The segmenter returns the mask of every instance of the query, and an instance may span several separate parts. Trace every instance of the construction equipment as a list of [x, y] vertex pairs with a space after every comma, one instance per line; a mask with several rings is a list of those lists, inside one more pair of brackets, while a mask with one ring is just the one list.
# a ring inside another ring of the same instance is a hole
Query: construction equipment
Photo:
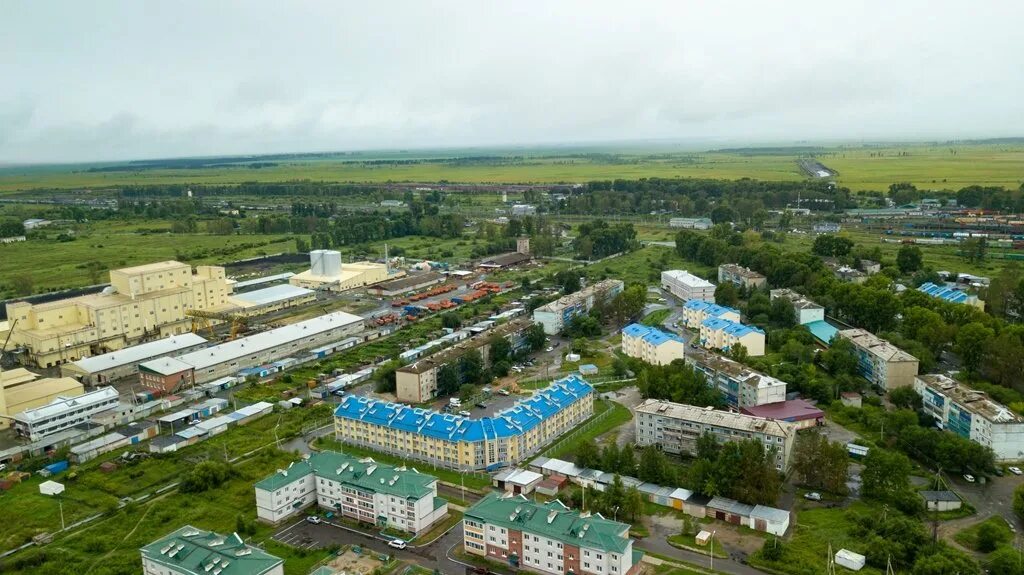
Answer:
[[239, 334], [248, 328], [248, 318], [241, 315], [228, 312], [216, 312], [200, 310], [186, 310], [185, 314], [192, 318], [192, 333], [198, 333], [204, 329], [207, 331], [212, 340], [215, 336], [212, 321], [231, 322], [231, 330], [227, 341], [231, 341], [237, 338]]

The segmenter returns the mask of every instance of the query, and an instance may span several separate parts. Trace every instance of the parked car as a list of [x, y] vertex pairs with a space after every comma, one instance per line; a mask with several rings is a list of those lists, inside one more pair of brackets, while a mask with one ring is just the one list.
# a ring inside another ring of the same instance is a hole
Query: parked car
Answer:
[[7, 467], [7, 464], [5, 463], [0, 463], [0, 471], [4, 471]]
[[820, 493], [816, 492], [809, 492], [804, 494], [804, 498], [813, 501], [821, 501], [822, 498]]
[[552, 346], [548, 346], [545, 350], [545, 352], [550, 352], [554, 351], [554, 347]]
[[464, 410], [460, 411], [457, 414], [463, 417], [471, 417], [472, 414], [468, 411]]
[[503, 388], [499, 390], [498, 393], [503, 396], [509, 396], [510, 394], [510, 392], [506, 389]]
[[1005, 476], [1005, 474], [1004, 470], [1000, 467], [996, 467], [994, 471], [995, 475], [999, 477], [1001, 477]]
[[963, 476], [964, 480], [968, 482], [969, 483], [974, 483], [975, 481], [974, 475], [966, 474], [964, 475]]
[[393, 548], [400, 549], [404, 549], [407, 547], [407, 543], [404, 540], [396, 538], [388, 542], [388, 546]]
[[1007, 468], [1012, 473], [1016, 475], [1022, 475], [1022, 471], [1019, 467], [1013, 466]]
[[318, 524], [322, 523], [322, 519], [318, 516], [312, 515], [306, 517], [306, 521], [309, 523], [314, 524]]
[[489, 406], [484, 402], [479, 402], [475, 404], [476, 406], [477, 407], [483, 409], [487, 408]]

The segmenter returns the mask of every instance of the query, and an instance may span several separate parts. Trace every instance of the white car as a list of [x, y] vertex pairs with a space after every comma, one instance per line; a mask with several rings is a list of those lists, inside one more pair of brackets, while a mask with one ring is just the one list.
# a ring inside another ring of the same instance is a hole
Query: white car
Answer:
[[809, 492], [805, 494], [804, 495], [804, 499], [805, 498], [812, 501], [821, 501], [822, 498], [820, 493], [816, 492]]
[[966, 474], [962, 477], [969, 483], [974, 483], [975, 481], [974, 475]]
[[545, 350], [546, 352], [550, 352], [554, 351], [554, 347], [550, 346], [548, 346]]
[[322, 520], [319, 516], [312, 515], [306, 517], [306, 521], [309, 523], [314, 524], [319, 524], [323, 521]]
[[404, 549], [407, 547], [407, 543], [401, 539], [394, 539], [388, 542], [388, 546], [393, 548], [400, 549]]
[[459, 411], [458, 414], [459, 415], [463, 417], [471, 417], [472, 414], [468, 411], [462, 410], [463, 411]]
[[1007, 469], [1012, 473], [1016, 475], [1022, 475], [1022, 470], [1018, 467], [1012, 466]]
[[4, 471], [6, 469], [7, 465], [6, 463], [0, 463], [0, 471]]

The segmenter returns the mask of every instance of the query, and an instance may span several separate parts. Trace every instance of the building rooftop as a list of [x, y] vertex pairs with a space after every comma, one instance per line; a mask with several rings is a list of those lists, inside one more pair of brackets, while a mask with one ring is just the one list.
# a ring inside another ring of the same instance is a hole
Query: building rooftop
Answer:
[[786, 382], [762, 373], [722, 355], [700, 347], [686, 350], [686, 357], [687, 361], [705, 369], [725, 374], [734, 379], [752, 384], [761, 389], [777, 386], [786, 386]]
[[174, 572], [216, 575], [261, 575], [282, 564], [283, 560], [260, 549], [246, 544], [236, 533], [224, 536], [187, 525], [166, 536], [145, 546], [140, 550], [143, 557], [168, 567]]
[[786, 288], [770, 290], [770, 299], [773, 300], [780, 297], [790, 300], [795, 309], [801, 310], [814, 309], [824, 309], [824, 307], [808, 299], [801, 294], [793, 290]]
[[926, 501], [947, 502], [958, 502], [962, 500], [952, 491], [942, 490], [940, 491], [921, 491], [920, 494]]
[[271, 283], [277, 281], [283, 281], [288, 279], [295, 275], [293, 272], [286, 272], [284, 273], [234, 282], [233, 286], [236, 291], [256, 285], [260, 285], [266, 283]]
[[181, 350], [203, 345], [207, 343], [206, 339], [194, 333], [186, 333], [129, 347], [105, 354], [84, 358], [71, 364], [78, 370], [87, 373], [95, 373], [135, 363], [159, 356], [173, 354]]
[[927, 374], [915, 376], [928, 387], [944, 395], [962, 407], [990, 421], [1000, 423], [1023, 423], [1024, 419], [1007, 407], [990, 399], [986, 393], [961, 384], [942, 374]]
[[570, 294], [565, 295], [554, 301], [539, 307], [534, 311], [547, 312], [558, 312], [581, 301], [583, 301], [598, 293], [607, 291], [623, 285], [622, 280], [612, 279], [606, 279], [585, 287], [578, 291]]
[[839, 331], [839, 329], [831, 325], [825, 320], [817, 320], [803, 325], [811, 332], [811, 333], [815, 338], [826, 344], [830, 343]]
[[715, 287], [713, 283], [697, 276], [685, 270], [666, 270], [662, 272], [662, 277], [667, 277], [693, 288], [701, 287], [706, 288], [711, 287]]
[[629, 524], [609, 520], [598, 514], [588, 516], [570, 509], [558, 500], [542, 503], [536, 503], [521, 496], [503, 496], [492, 492], [465, 511], [465, 516], [490, 524], [520, 531], [527, 531], [569, 544], [615, 553], [624, 553], [630, 548]]
[[113, 399], [117, 399], [119, 395], [115, 388], [107, 386], [73, 397], [67, 397], [59, 396], [46, 405], [24, 411], [16, 415], [16, 419], [31, 422], [43, 420], [53, 416], [59, 415], [79, 407], [92, 405]]
[[421, 473], [414, 468], [398, 467], [377, 462], [371, 458], [362, 458], [331, 451], [313, 452], [307, 459], [292, 463], [286, 470], [280, 470], [258, 482], [254, 487], [267, 491], [273, 491], [291, 483], [298, 478], [313, 474], [320, 478], [329, 479], [360, 490], [417, 500], [433, 493], [432, 485], [438, 480], [435, 476]]
[[727, 313], [734, 313], [740, 315], [739, 310], [729, 307], [720, 305], [702, 300], [690, 299], [683, 306], [684, 309], [699, 311], [710, 317], [719, 317]]
[[731, 412], [722, 411], [660, 400], [647, 399], [637, 407], [635, 411], [675, 419], [679, 419], [733, 429], [779, 436], [788, 436], [795, 433], [795, 426], [790, 423]]
[[214, 365], [284, 345], [336, 328], [360, 324], [364, 321], [361, 317], [344, 312], [334, 312], [308, 320], [269, 330], [265, 332], [241, 338], [180, 356], [178, 359], [193, 366], [197, 371]]
[[976, 297], [954, 288], [946, 286], [941, 286], [927, 281], [916, 289], [921, 292], [933, 297], [939, 298], [952, 303], [969, 303], [976, 298]]
[[[524, 318], [510, 321], [491, 330], [485, 331], [425, 358], [420, 359], [398, 369], [403, 372], [420, 374], [444, 365], [451, 361], [460, 357], [468, 352], [488, 344], [496, 337], [502, 337], [531, 326], [532, 322]], [[434, 345], [430, 345], [427, 349], [442, 345], [445, 341], [439, 341]], [[454, 336], [455, 332], [445, 337]]]
[[169, 270], [184, 267], [188, 267], [191, 273], [191, 265], [172, 260], [156, 262], [129, 267], [116, 269], [110, 271], [130, 275], [135, 275]]
[[377, 284], [375, 288], [380, 290], [393, 292], [414, 288], [424, 283], [433, 282], [438, 282], [444, 279], [444, 275], [440, 273], [432, 271], [418, 273], [411, 273], [406, 277]]
[[485, 258], [481, 260], [479, 265], [491, 267], [505, 267], [515, 265], [532, 260], [532, 255], [516, 252], [511, 252]]
[[316, 294], [313, 290], [290, 285], [291, 284], [282, 284], [261, 289], [232, 295], [231, 299], [243, 307], [251, 307], [267, 305]]
[[516, 468], [509, 468], [498, 473], [494, 478], [495, 480], [520, 485], [527, 485], [543, 479], [543, 476], [539, 473], [527, 470]]
[[856, 347], [863, 349], [878, 358], [888, 362], [918, 362], [917, 358], [899, 348], [885, 340], [868, 331], [863, 329], [856, 328], [854, 329], [842, 330], [838, 332], [839, 335], [853, 342]]
[[753, 416], [786, 421], [799, 421], [809, 419], [818, 419], [824, 417], [824, 412], [802, 398], [742, 408], [743, 413]]
[[634, 323], [623, 328], [622, 333], [626, 336], [636, 338], [641, 338], [646, 342], [654, 346], [658, 346], [671, 341], [681, 343], [685, 343], [681, 337], [673, 333], [667, 332], [654, 327]]
[[737, 338], [745, 336], [752, 333], [758, 333], [763, 335], [764, 331], [756, 327], [726, 319], [720, 318], [709, 318], [702, 321], [702, 326], [714, 331], [723, 331], [727, 334]]
[[170, 357], [165, 357], [149, 361], [139, 364], [140, 370], [146, 370], [161, 375], [167, 376], [176, 374], [193, 369], [192, 365], [177, 359]]
[[721, 264], [719, 269], [731, 275], [748, 279], [765, 279], [765, 276], [748, 268], [735, 264]]

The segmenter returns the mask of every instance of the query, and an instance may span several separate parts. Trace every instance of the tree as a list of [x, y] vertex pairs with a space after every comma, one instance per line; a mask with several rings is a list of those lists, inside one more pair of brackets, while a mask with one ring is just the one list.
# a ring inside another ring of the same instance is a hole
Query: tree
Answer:
[[779, 297], [774, 300], [772, 300], [769, 313], [769, 320], [773, 327], [782, 328], [789, 328], [796, 325], [796, 314], [792, 302], [787, 298], [783, 297]]
[[617, 473], [620, 468], [619, 462], [620, 460], [620, 451], [617, 445], [613, 442], [605, 445], [601, 451], [601, 467], [604, 471]]
[[506, 360], [510, 358], [512, 354], [512, 348], [510, 343], [505, 337], [497, 336], [490, 340], [489, 355], [489, 359], [492, 364]]
[[955, 350], [959, 356], [965, 368], [972, 373], [977, 373], [982, 364], [984, 358], [994, 337], [994, 330], [977, 322], [972, 322], [960, 327], [955, 339]]
[[442, 327], [449, 329], [455, 330], [461, 327], [461, 318], [458, 313], [452, 312], [447, 312], [441, 316], [442, 323]]
[[205, 460], [192, 467], [181, 481], [178, 488], [181, 493], [198, 493], [218, 487], [235, 474], [234, 469], [224, 462], [210, 460]]
[[978, 527], [975, 541], [977, 550], [984, 553], [988, 553], [995, 550], [999, 546], [1011, 540], [1012, 535], [1006, 526], [1002, 524], [1002, 519], [995, 519], [1001, 523], [996, 524], [991, 520], [981, 523]]
[[300, 236], [295, 238], [295, 248], [297, 253], [308, 253], [310, 249], [308, 241], [304, 239], [304, 238]]
[[923, 253], [919, 247], [911, 245], [902, 245], [897, 254], [897, 265], [900, 271], [905, 274], [912, 273], [921, 269], [923, 264]]
[[843, 445], [837, 442], [830, 442], [823, 434], [817, 433], [798, 436], [792, 457], [792, 466], [800, 483], [806, 486], [842, 495], [846, 493], [847, 489], [846, 482], [848, 473], [849, 461], [846, 449]]
[[641, 450], [640, 460], [637, 477], [642, 481], [664, 485], [669, 483], [668, 463], [664, 454], [655, 445], [648, 445]]
[[843, 257], [849, 254], [854, 246], [854, 242], [848, 238], [836, 236], [829, 234], [823, 234], [816, 237], [812, 247], [812, 253], [822, 256], [829, 257]]
[[946, 546], [942, 546], [938, 552], [918, 558], [911, 571], [911, 575], [977, 575], [980, 571], [977, 564], [969, 557]]
[[992, 575], [1024, 575], [1024, 569], [1021, 564], [1021, 559], [1018, 551], [1010, 546], [1004, 546], [991, 553], [988, 557], [988, 572]]
[[90, 283], [97, 284], [101, 282], [103, 278], [103, 272], [107, 270], [107, 266], [101, 262], [95, 260], [85, 263], [85, 268], [89, 276]]
[[638, 516], [642, 514], [644, 510], [644, 497], [635, 485], [627, 489], [622, 505], [623, 518], [627, 516], [632, 520], [636, 520]]
[[830, 347], [819, 355], [822, 365], [828, 373], [834, 377], [845, 375], [853, 376], [859, 373], [858, 365], [859, 361], [855, 348], [852, 342], [844, 338], [837, 337], [831, 343]]
[[749, 358], [749, 354], [745, 346], [741, 343], [737, 343], [733, 345], [729, 351], [730, 358], [739, 363], [745, 363]]
[[461, 381], [473, 384], [481, 383], [484, 375], [484, 365], [481, 353], [478, 350], [474, 349], [467, 352], [461, 356], [458, 362], [460, 377]]
[[917, 410], [922, 408], [922, 397], [913, 388], [909, 386], [895, 388], [888, 393], [888, 398], [896, 408]]
[[971, 238], [961, 242], [961, 254], [967, 262], [975, 264], [983, 262], [985, 260], [987, 249], [987, 243], [985, 238]]
[[1013, 495], [1013, 503], [1012, 501], [1013, 510], [1020, 519], [1024, 520], [1024, 483], [1015, 488]]
[[783, 550], [783, 545], [777, 536], [770, 539], [766, 539], [759, 552], [761, 558], [767, 561], [778, 561], [782, 558]]
[[575, 272], [568, 270], [558, 272], [555, 276], [555, 282], [562, 287], [563, 293], [569, 294], [580, 290], [580, 278], [577, 271]]
[[594, 442], [590, 441], [580, 442], [577, 448], [575, 459], [577, 466], [583, 468], [598, 469], [601, 465], [601, 458], [599, 450]]
[[459, 388], [459, 399], [463, 402], [467, 402], [471, 400], [476, 393], [476, 386], [468, 383], [462, 384]]
[[437, 391], [438, 395], [443, 396], [453, 395], [459, 388], [459, 383], [460, 379], [459, 370], [455, 363], [447, 363], [438, 370], [437, 377]]
[[33, 276], [29, 273], [24, 273], [14, 277], [11, 282], [15, 295], [23, 296], [32, 294], [34, 286], [34, 281]]
[[861, 475], [864, 495], [882, 500], [896, 500], [899, 496], [910, 489], [909, 477], [911, 470], [911, 464], [908, 458], [903, 454], [876, 448], [870, 450], [868, 454], [864, 459], [864, 468]]
[[643, 285], [636, 284], [628, 287], [614, 297], [611, 303], [610, 308], [612, 315], [612, 321], [617, 324], [623, 324], [632, 319], [636, 318], [643, 310], [646, 304], [646, 290]]
[[534, 324], [527, 331], [526, 339], [531, 351], [537, 352], [544, 347], [547, 337], [541, 324]]
[[396, 371], [402, 365], [396, 360], [392, 360], [381, 366], [374, 374], [375, 386], [375, 391], [379, 393], [395, 393], [397, 386], [397, 376]]
[[732, 282], [720, 282], [715, 290], [715, 302], [720, 305], [728, 307], [734, 307], [739, 303], [739, 298], [737, 290], [735, 286]]
[[635, 476], [637, 471], [637, 463], [633, 448], [628, 444], [619, 451], [618, 466], [618, 471], [629, 476]]

